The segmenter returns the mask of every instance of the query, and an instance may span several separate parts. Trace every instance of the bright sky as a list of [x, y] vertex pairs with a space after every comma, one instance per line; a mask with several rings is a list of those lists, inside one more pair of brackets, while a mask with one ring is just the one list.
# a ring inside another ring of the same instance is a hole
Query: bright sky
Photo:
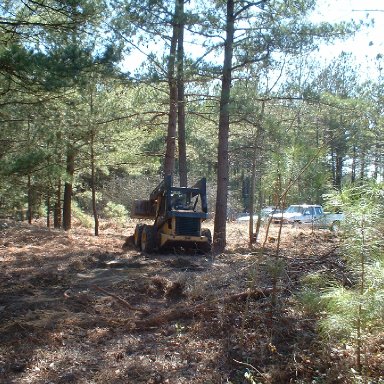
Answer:
[[366, 77], [375, 76], [372, 67], [372, 62], [379, 53], [384, 54], [384, 0], [323, 0], [319, 2], [319, 15], [315, 19], [319, 21], [321, 20], [331, 22], [348, 21], [352, 19], [358, 22], [360, 20], [367, 22], [374, 20], [374, 26], [363, 28], [355, 37], [344, 42], [340, 42], [322, 49], [320, 55], [327, 61], [331, 60], [333, 57], [337, 57], [341, 51], [352, 52], [356, 57], [357, 63], [361, 64], [362, 70], [362, 77]]

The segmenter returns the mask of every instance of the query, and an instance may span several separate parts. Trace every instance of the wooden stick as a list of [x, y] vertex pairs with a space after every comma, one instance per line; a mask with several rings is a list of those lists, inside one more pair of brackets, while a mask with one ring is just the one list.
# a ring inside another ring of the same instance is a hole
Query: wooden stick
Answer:
[[93, 285], [92, 287], [97, 290], [107, 295], [112, 297], [129, 309], [131, 310], [140, 312], [145, 314], [149, 314], [149, 313], [146, 309], [132, 306], [132, 305], [125, 300], [118, 296], [96, 285]]
[[178, 306], [172, 309], [164, 311], [160, 313], [143, 320], [137, 321], [135, 325], [139, 328], [145, 328], [159, 326], [167, 322], [182, 318], [189, 318], [197, 314], [211, 310], [210, 306], [214, 304], [236, 302], [245, 300], [248, 297], [255, 299], [260, 299], [269, 296], [273, 289], [269, 288], [263, 290], [261, 289], [249, 290], [214, 300], [195, 305], [196, 306]]

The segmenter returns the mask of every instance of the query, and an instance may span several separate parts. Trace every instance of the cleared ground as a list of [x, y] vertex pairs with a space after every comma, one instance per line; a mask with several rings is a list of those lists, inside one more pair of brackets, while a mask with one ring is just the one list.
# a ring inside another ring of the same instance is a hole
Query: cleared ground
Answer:
[[[69, 232], [48, 229], [38, 222], [31, 225], [2, 221], [0, 233], [0, 383], [9, 383], [230, 383], [348, 383], [348, 373], [354, 364], [352, 350], [334, 348], [332, 353], [323, 348], [316, 332], [316, 318], [304, 312], [294, 296], [301, 289], [301, 278], [309, 273], [326, 269], [342, 281], [348, 278], [348, 272], [338, 253], [339, 238], [333, 233], [299, 228], [284, 228], [277, 253], [277, 228], [271, 228], [263, 251], [260, 244], [250, 251], [247, 244], [247, 224], [228, 223], [228, 252], [217, 256], [174, 254], [145, 255], [124, 244], [127, 236], [132, 235], [136, 222], [131, 221], [123, 230], [104, 222], [99, 238], [92, 236], [92, 230], [77, 227]], [[370, 358], [372, 375], [380, 380], [380, 347], [384, 338], [372, 344], [366, 354]], [[264, 229], [259, 239], [264, 240]]]

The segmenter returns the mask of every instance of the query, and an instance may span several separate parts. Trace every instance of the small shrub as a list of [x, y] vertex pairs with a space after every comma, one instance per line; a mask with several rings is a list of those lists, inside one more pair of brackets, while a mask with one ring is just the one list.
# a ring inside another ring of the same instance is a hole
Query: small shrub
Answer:
[[92, 228], [94, 224], [93, 218], [82, 211], [80, 207], [74, 202], [72, 204], [72, 217], [78, 220], [82, 226], [86, 227], [87, 228]]
[[[86, 212], [90, 214], [92, 213], [92, 192], [87, 190], [88, 191], [80, 192], [82, 193], [77, 193], [75, 199], [77, 204], [82, 210], [82, 211]], [[103, 197], [102, 193], [98, 192], [96, 192], [96, 202], [99, 207], [100, 202], [102, 201]]]
[[303, 305], [305, 310], [309, 313], [313, 314], [317, 314], [324, 310], [325, 304], [322, 298], [322, 294], [324, 294], [331, 286], [336, 286], [336, 282], [334, 281], [333, 277], [326, 273], [322, 272], [315, 272], [317, 273], [312, 273], [305, 276], [300, 280], [303, 286], [302, 290], [297, 295], [299, 302]]
[[116, 204], [112, 202], [108, 202], [103, 211], [105, 218], [115, 221], [120, 224], [124, 224], [125, 223], [127, 219], [128, 213], [126, 209], [123, 205], [119, 204]]
[[[346, 217], [341, 246], [341, 250], [349, 271], [350, 283], [347, 287], [340, 284], [324, 283], [323, 276], [316, 275], [308, 276], [303, 282], [302, 302], [307, 306], [314, 308], [318, 305], [320, 318], [318, 323], [320, 332], [332, 345], [343, 344], [349, 345], [353, 348], [355, 357], [355, 371], [362, 377], [364, 382], [368, 382], [372, 369], [372, 359], [368, 359], [365, 351], [369, 348], [370, 340], [374, 340], [381, 333], [384, 316], [384, 274], [383, 270], [384, 262], [382, 231], [384, 220], [384, 196], [382, 184], [369, 184], [364, 186], [352, 187], [333, 197], [333, 201], [338, 201]], [[319, 296], [314, 295], [317, 290]]]

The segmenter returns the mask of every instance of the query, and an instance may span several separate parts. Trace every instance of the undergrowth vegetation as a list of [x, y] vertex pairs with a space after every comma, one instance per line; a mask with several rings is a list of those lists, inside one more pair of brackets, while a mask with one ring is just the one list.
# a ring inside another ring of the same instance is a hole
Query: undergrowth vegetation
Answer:
[[370, 382], [370, 376], [376, 364], [369, 359], [375, 359], [375, 354], [384, 352], [373, 348], [375, 341], [383, 339], [384, 305], [384, 256], [383, 249], [384, 215], [384, 195], [383, 186], [375, 184], [346, 189], [340, 194], [329, 197], [343, 208], [346, 219], [342, 231], [341, 251], [344, 262], [343, 273], [332, 274], [327, 271], [323, 271], [305, 276], [302, 280], [303, 288], [299, 295], [301, 302], [308, 312], [319, 317], [318, 328], [325, 350], [340, 346], [351, 357], [349, 370], [351, 382]]

